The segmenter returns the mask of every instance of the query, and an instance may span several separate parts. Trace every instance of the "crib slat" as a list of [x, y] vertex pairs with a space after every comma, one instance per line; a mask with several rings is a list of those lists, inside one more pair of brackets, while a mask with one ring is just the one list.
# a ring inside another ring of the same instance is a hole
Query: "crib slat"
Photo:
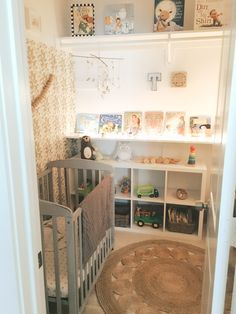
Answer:
[[92, 170], [92, 183], [93, 189], [96, 185], [96, 171], [94, 170]]
[[78, 188], [79, 184], [78, 179], [79, 175], [78, 177], [78, 169], [74, 169], [74, 181], [75, 197], [75, 208], [77, 208], [79, 204], [79, 193]]
[[87, 175], [87, 170], [85, 169], [83, 169], [83, 182], [86, 188], [88, 176]]
[[60, 278], [59, 259], [58, 248], [57, 229], [58, 231], [57, 224], [57, 219], [56, 217], [52, 217], [53, 238], [54, 257], [54, 268], [55, 272], [56, 290], [56, 296], [57, 310], [57, 314], [62, 314], [61, 291], [60, 286]]
[[[66, 232], [67, 254], [67, 262], [68, 268], [67, 272], [68, 280], [68, 289], [69, 309], [69, 313], [78, 313], [76, 312], [77, 306], [77, 297], [78, 285], [77, 281], [78, 275], [76, 261], [76, 255], [77, 253], [75, 249], [76, 248], [76, 244], [74, 241], [74, 235], [72, 225], [73, 223], [71, 218], [67, 218], [66, 221]], [[76, 235], [76, 231], [75, 229], [75, 233]]]
[[59, 203], [62, 203], [62, 186], [61, 188], [62, 182], [62, 178], [61, 174], [62, 168], [58, 168], [58, 184], [59, 198]]
[[65, 169], [65, 184], [66, 194], [67, 206], [71, 208], [71, 197], [70, 182], [70, 169]]
[[[46, 274], [47, 268], [46, 270], [47, 266], [45, 262], [44, 264], [44, 275], [45, 291], [46, 308], [47, 313], [49, 313], [49, 303], [48, 296], [47, 281]], [[43, 247], [42, 253], [43, 257], [43, 261], [45, 261], [45, 245], [44, 232], [43, 227], [44, 229], [43, 220], [43, 215], [41, 215], [40, 218], [40, 223], [42, 239], [42, 249]]]

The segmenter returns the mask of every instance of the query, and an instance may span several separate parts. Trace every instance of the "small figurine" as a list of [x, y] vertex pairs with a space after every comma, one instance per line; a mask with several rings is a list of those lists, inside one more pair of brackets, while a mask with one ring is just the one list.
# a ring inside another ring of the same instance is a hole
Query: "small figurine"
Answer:
[[128, 194], [131, 190], [131, 183], [130, 178], [125, 176], [126, 177], [123, 177], [119, 185], [120, 185], [121, 189], [121, 193], [126, 194]]
[[86, 159], [95, 160], [96, 158], [95, 154], [95, 150], [91, 143], [90, 137], [88, 136], [83, 136], [81, 140], [81, 157], [82, 159]]
[[193, 145], [190, 146], [190, 151], [188, 160], [188, 164], [191, 165], [195, 165], [196, 161], [196, 147]]

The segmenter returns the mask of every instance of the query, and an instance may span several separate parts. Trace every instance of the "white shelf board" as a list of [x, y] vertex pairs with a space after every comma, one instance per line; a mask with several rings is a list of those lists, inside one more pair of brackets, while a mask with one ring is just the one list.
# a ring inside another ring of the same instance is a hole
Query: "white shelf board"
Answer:
[[164, 203], [164, 199], [161, 197], [156, 197], [158, 198], [154, 197], [155, 198], [147, 197], [143, 197], [139, 198], [135, 196], [131, 199], [135, 201], [142, 202], [151, 203], [160, 204]]
[[[129, 137], [124, 135], [111, 136], [107, 135], [106, 136], [96, 135], [95, 136], [86, 134], [90, 136], [92, 140], [97, 141], [121, 141], [134, 142], [132, 141], [141, 142], [153, 142], [174, 143], [185, 143], [206, 144], [213, 144], [215, 143], [214, 136], [206, 137], [201, 136], [195, 137], [188, 135], [184, 136], [178, 135], [174, 136], [162, 135], [158, 135], [154, 137], [152, 136]], [[64, 136], [68, 139], [81, 139], [84, 134], [75, 133], [71, 133]]]
[[185, 172], [196, 173], [200, 173], [207, 170], [206, 166], [205, 164], [197, 163], [195, 165], [181, 164], [182, 163], [176, 164], [148, 164], [140, 163], [132, 161], [125, 161], [105, 160], [101, 160], [101, 162], [103, 162], [112, 166], [115, 168], [125, 168], [142, 169], [146, 170], [167, 171]]
[[131, 196], [129, 192], [129, 194], [119, 193], [115, 193], [115, 199], [124, 200], [131, 200]]
[[171, 40], [180, 40], [178, 39], [190, 40], [216, 38], [222, 37], [224, 31], [220, 30], [210, 30], [206, 31], [187, 31], [171, 32], [167, 32], [159, 33], [161, 32], [145, 33], [140, 33], [121, 35], [102, 35], [74, 37], [62, 37], [60, 40], [60, 45], [66, 47], [71, 47], [79, 45], [91, 45], [97, 44], [95, 45], [110, 44], [125, 44], [155, 42], [155, 41], [160, 42], [167, 42]]

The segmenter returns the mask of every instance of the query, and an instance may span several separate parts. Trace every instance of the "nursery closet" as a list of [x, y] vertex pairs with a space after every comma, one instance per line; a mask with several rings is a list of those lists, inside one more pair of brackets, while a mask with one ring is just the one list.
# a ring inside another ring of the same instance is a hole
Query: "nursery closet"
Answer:
[[[1, 139], [0, 144], [1, 152], [0, 156], [1, 172], [4, 183], [1, 187], [2, 206], [6, 209], [2, 211], [2, 220], [5, 228], [0, 228], [1, 236], [1, 247], [6, 241], [6, 232], [11, 244], [6, 250], [8, 254], [1, 257], [3, 277], [5, 284], [4, 291], [4, 302], [2, 302], [2, 312], [7, 313], [43, 313], [44, 309], [42, 277], [42, 267], [38, 271], [37, 258], [40, 251], [39, 226], [37, 219], [38, 202], [36, 184], [34, 157], [34, 148], [32, 142], [32, 123], [30, 113], [30, 104], [26, 65], [25, 41], [23, 27], [23, 2], [19, 0], [4, 0], [0, 11], [4, 34], [0, 39], [1, 47], [0, 51], [1, 61], [0, 75], [1, 115]], [[235, 25], [232, 25], [233, 35], [230, 41], [230, 52], [223, 61], [222, 78], [227, 85], [221, 84], [219, 95], [223, 106], [219, 105], [219, 115], [222, 119], [219, 128], [218, 152], [213, 152], [221, 167], [214, 167], [216, 179], [212, 182], [217, 182], [216, 195], [217, 204], [215, 216], [211, 216], [211, 206], [208, 213], [210, 227], [213, 222], [214, 232], [207, 238], [216, 240], [207, 243], [213, 248], [212, 253], [216, 252], [216, 258], [210, 259], [208, 265], [211, 269], [209, 280], [206, 276], [205, 289], [206, 301], [202, 313], [223, 314], [223, 308], [228, 257], [235, 185], [236, 154], [233, 137], [236, 132], [234, 123], [235, 111], [235, 91], [232, 87], [236, 86], [235, 69], [236, 56], [235, 51]], [[231, 313], [236, 313], [235, 304]], [[9, 94], [9, 86], [11, 86], [11, 91]], [[43, 10], [47, 11], [47, 5]], [[17, 87], [21, 86], [21, 92]]]

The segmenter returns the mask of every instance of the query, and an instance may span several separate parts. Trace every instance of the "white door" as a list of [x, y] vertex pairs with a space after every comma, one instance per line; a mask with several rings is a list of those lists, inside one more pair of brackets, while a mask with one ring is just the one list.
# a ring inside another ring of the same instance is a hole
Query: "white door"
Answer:
[[[211, 175], [211, 186], [208, 216], [206, 255], [206, 259], [204, 277], [202, 314], [224, 314], [225, 295], [227, 278], [229, 251], [231, 244], [231, 227], [232, 223], [236, 175], [236, 147], [235, 143], [236, 127], [235, 118], [236, 120], [236, 59], [235, 36], [235, 30], [236, 18], [234, 13], [233, 29], [231, 34], [225, 34], [223, 51], [222, 52], [222, 58], [218, 104], [216, 123], [216, 143], [213, 148], [213, 161]], [[235, 0], [234, 3], [234, 8], [231, 12], [235, 12]]]
[[2, 0], [0, 14], [0, 66], [0, 207], [1, 211], [0, 228], [0, 274], [1, 282], [0, 289], [1, 313], [8, 314], [45, 314], [45, 300], [43, 278], [43, 270], [38, 261], [38, 254], [41, 250], [38, 197], [35, 160], [34, 155], [34, 145], [30, 99], [27, 69], [26, 44], [24, 33], [23, 13], [24, 5], [23, 0]]

